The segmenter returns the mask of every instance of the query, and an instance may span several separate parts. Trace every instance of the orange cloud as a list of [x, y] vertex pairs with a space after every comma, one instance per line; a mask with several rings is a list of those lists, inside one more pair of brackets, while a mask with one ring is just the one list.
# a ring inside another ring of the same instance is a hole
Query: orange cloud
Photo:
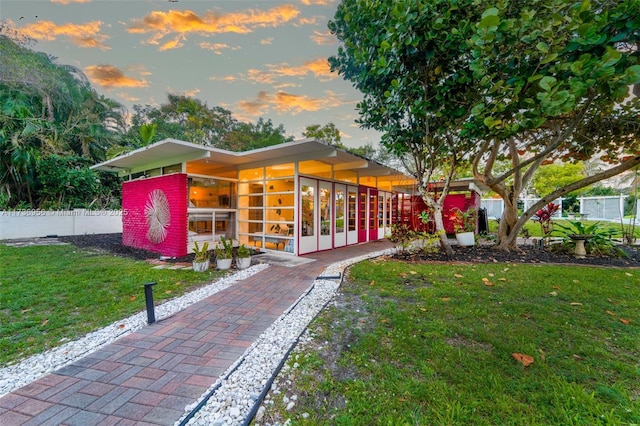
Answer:
[[88, 3], [92, 1], [93, 0], [50, 0], [51, 2], [52, 3], [66, 5], [73, 3]]
[[246, 79], [263, 84], [273, 84], [277, 78], [288, 77], [293, 77], [302, 78], [311, 74], [322, 81], [327, 81], [337, 77], [336, 73], [331, 73], [329, 64], [326, 58], [316, 58], [301, 65], [295, 66], [291, 66], [286, 63], [273, 65], [269, 64], [267, 66], [268, 70], [249, 69]]
[[240, 101], [237, 105], [240, 110], [245, 114], [252, 117], [264, 115], [264, 114], [268, 109], [271, 102], [271, 96], [266, 92], [262, 91], [258, 93], [258, 94], [256, 99], [251, 101]]
[[336, 39], [335, 36], [328, 32], [322, 33], [314, 30], [314, 34], [309, 37], [318, 45], [332, 45], [336, 43]]
[[136, 79], [125, 76], [123, 72], [115, 66], [107, 65], [92, 65], [94, 66], [89, 66], [84, 69], [85, 73], [92, 82], [106, 89], [110, 89], [124, 87], [131, 87], [135, 88], [148, 86], [148, 82], [145, 80]]
[[216, 55], [221, 55], [223, 50], [228, 50], [226, 49], [235, 50], [240, 50], [241, 48], [240, 46], [232, 47], [230, 45], [222, 43], [212, 43], [202, 42], [198, 45], [204, 50], [208, 50], [213, 51]]
[[201, 91], [202, 90], [196, 88], [196, 89], [182, 91], [178, 91], [174, 90], [170, 87], [169, 86], [168, 91], [169, 93], [183, 96], [188, 97], [195, 98]]
[[243, 34], [253, 32], [256, 28], [275, 27], [290, 21], [297, 17], [300, 11], [292, 5], [282, 5], [263, 11], [250, 9], [244, 12], [223, 14], [208, 13], [200, 18], [194, 11], [187, 10], [155, 11], [141, 19], [133, 20], [127, 31], [136, 34], [151, 34], [147, 42], [151, 44], [159, 44], [164, 37], [173, 34], [184, 36], [193, 33], [207, 35], [221, 33], [239, 33]]
[[140, 101], [140, 98], [135, 96], [133, 96], [126, 92], [122, 92], [117, 94], [119, 98], [126, 100], [124, 101], [132, 102], [136, 102]]
[[341, 100], [340, 96], [331, 91], [326, 91], [324, 97], [313, 97], [302, 95], [297, 95], [281, 91], [279, 91], [274, 95], [261, 91], [255, 100], [242, 101], [237, 104], [237, 109], [247, 116], [257, 116], [264, 115], [271, 107], [280, 113], [288, 113], [294, 115], [304, 112], [334, 108], [349, 103]]
[[94, 21], [84, 24], [73, 24], [69, 23], [61, 25], [58, 25], [51, 21], [41, 21], [27, 25], [20, 29], [21, 33], [36, 40], [53, 41], [62, 36], [68, 37], [73, 43], [80, 47], [92, 47], [107, 50], [111, 48], [103, 43], [109, 37], [99, 32], [103, 21]]
[[328, 6], [332, 4], [333, 4], [334, 0], [302, 0], [301, 2], [305, 5], [315, 5]]
[[316, 17], [301, 17], [298, 22], [298, 24], [303, 25], [313, 25], [317, 24], [318, 20], [318, 18]]
[[185, 37], [179, 36], [178, 36], [174, 38], [174, 39], [167, 42], [162, 45], [158, 50], [162, 51], [170, 50], [182, 47], [184, 45], [183, 41]]

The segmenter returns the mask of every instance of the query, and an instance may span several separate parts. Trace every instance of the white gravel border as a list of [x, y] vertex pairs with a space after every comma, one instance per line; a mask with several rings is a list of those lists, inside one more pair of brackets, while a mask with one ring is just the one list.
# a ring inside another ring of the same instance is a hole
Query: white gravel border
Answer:
[[[189, 425], [240, 425], [246, 421], [271, 377], [275, 374], [279, 364], [318, 313], [334, 296], [340, 284], [344, 270], [351, 265], [367, 259], [393, 254], [396, 249], [390, 248], [337, 262], [327, 267], [308, 292], [304, 294], [256, 340], [234, 364], [196, 401], [185, 408], [185, 414], [175, 425], [182, 423], [197, 406], [209, 396], [209, 401], [188, 421]], [[147, 325], [146, 310], [86, 335], [80, 339], [26, 359], [19, 363], [0, 369], [0, 397], [67, 365], [106, 345]], [[267, 268], [269, 264], [259, 264], [222, 278], [211, 284], [155, 307], [157, 321], [164, 319], [187, 307]]]
[[[20, 362], [0, 369], [0, 397], [80, 359], [90, 353], [120, 338], [147, 326], [147, 315], [146, 310], [88, 334], [78, 340], [66, 343], [43, 353], [34, 355]], [[266, 264], [258, 264], [221, 278], [210, 284], [176, 298], [167, 301], [155, 307], [156, 320], [161, 320], [171, 316], [191, 305], [229, 287], [237, 282], [247, 278], [270, 266]]]
[[[319, 312], [334, 296], [340, 284], [342, 275], [346, 267], [364, 260], [394, 253], [396, 249], [392, 248], [348, 259], [328, 266], [319, 278], [328, 277], [333, 279], [317, 279], [308, 293], [304, 294], [255, 341], [235, 363], [203, 394], [199, 400], [185, 408], [186, 414], [176, 425], [183, 423], [194, 409], [211, 394], [210, 398], [203, 407], [194, 414], [187, 424], [201, 426], [231, 426], [243, 424], [248, 418], [254, 405], [270, 379], [276, 372], [279, 364]], [[333, 277], [339, 277], [334, 282]], [[288, 404], [295, 404], [294, 400]]]

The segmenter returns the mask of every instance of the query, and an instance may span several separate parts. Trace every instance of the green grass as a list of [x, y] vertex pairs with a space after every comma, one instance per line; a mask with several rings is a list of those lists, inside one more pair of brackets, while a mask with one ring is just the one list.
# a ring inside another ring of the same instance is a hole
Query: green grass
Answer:
[[214, 270], [204, 274], [186, 270], [153, 269], [149, 263], [108, 255], [93, 253], [70, 245], [56, 246], [41, 246], [17, 248], [0, 245], [0, 256], [2, 263], [0, 270], [0, 366], [56, 346], [116, 321], [145, 310], [144, 283], [155, 282], [154, 299], [156, 303], [178, 296], [201, 285], [209, 283], [224, 273]]
[[[363, 262], [354, 266], [342, 288], [341, 300], [323, 311], [311, 326], [314, 343], [295, 354], [289, 364], [298, 363], [283, 380], [293, 381], [285, 395], [299, 395], [295, 407], [289, 412], [275, 396], [275, 403], [265, 416], [271, 419], [293, 419], [293, 424], [356, 425], [385, 424], [561, 425], [640, 424], [640, 270], [607, 268], [518, 265], [512, 264], [460, 265], [408, 264], [389, 260]], [[514, 359], [513, 352], [534, 357], [534, 363], [526, 367]]]

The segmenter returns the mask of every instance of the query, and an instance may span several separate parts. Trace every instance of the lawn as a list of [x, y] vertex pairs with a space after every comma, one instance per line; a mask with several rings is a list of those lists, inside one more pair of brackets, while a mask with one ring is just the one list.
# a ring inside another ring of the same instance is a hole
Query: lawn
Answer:
[[187, 270], [153, 269], [149, 263], [79, 249], [71, 245], [22, 247], [18, 248], [0, 245], [0, 255], [2, 266], [0, 270], [0, 366], [56, 346], [131, 315], [145, 310], [144, 283], [155, 282], [154, 297], [156, 304], [166, 299], [179, 296], [201, 285], [210, 283], [223, 273], [215, 270], [202, 274]]
[[[296, 349], [287, 363], [290, 368], [277, 379], [282, 393], [269, 395], [272, 405], [266, 404], [265, 422], [293, 420], [293, 424], [327, 425], [418, 424], [531, 425], [640, 424], [640, 271], [636, 269], [510, 264], [455, 265], [411, 264], [387, 259], [363, 262], [352, 267], [336, 299], [309, 327], [314, 340]], [[295, 405], [289, 412], [285, 408], [295, 394]]]

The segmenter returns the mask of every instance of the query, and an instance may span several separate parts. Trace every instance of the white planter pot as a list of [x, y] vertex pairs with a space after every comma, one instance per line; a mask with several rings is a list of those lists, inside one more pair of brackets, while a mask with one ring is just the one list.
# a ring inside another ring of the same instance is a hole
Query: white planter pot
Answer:
[[460, 233], [456, 233], [456, 239], [459, 245], [462, 246], [467, 246], [467, 247], [476, 245], [475, 244], [475, 236], [474, 232], [464, 232]]
[[208, 270], [210, 266], [210, 260], [206, 260], [206, 261], [193, 262], [193, 270], [197, 272], [204, 272]]
[[232, 261], [232, 259], [217, 259], [216, 262], [217, 269], [223, 270], [227, 270], [230, 269]]
[[247, 257], [245, 258], [237, 258], [236, 261], [236, 265], [238, 269], [244, 269], [248, 268], [251, 264], [251, 257]]

